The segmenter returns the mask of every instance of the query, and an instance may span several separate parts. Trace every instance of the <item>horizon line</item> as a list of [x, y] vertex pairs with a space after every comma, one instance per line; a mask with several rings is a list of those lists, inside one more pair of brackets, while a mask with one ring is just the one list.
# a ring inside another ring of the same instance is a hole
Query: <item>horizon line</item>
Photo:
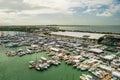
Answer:
[[81, 24], [77, 25], [79, 24], [75, 25], [71, 25], [67, 24], [63, 25], [59, 24], [45, 24], [43, 25], [41, 24], [42, 25], [38, 24], [34, 25], [36, 24], [31, 25], [33, 24], [28, 24], [22, 25], [24, 24], [19, 24], [17, 25], [0, 25], [1, 26], [120, 26], [120, 24], [118, 25], [119, 24], [114, 25], [116, 24], [110, 25], [111, 24], [107, 25], [92, 25], [94, 24], [90, 25], [79, 25]]

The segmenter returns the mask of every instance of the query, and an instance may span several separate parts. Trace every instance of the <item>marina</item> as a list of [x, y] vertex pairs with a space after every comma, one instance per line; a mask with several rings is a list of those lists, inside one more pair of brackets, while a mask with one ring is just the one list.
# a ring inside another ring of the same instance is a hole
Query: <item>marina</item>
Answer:
[[[22, 80], [20, 79], [25, 80], [41, 80], [39, 79], [46, 80], [73, 80], [74, 77], [74, 80], [79, 80], [79, 77], [82, 73], [83, 72], [86, 74], [90, 74], [89, 72], [85, 71], [77, 71], [79, 70], [75, 69], [71, 66], [67, 65], [63, 62], [62, 61], [61, 65], [57, 66], [58, 67], [54, 66], [50, 67], [51, 68], [45, 71], [39, 72], [33, 69], [29, 69], [28, 66], [29, 61], [33, 60], [36, 61], [36, 54], [31, 55], [27, 55], [22, 57], [14, 56], [16, 57], [5, 57], [7, 56], [3, 53], [5, 53], [7, 49], [3, 49], [5, 48], [0, 46], [0, 52], [1, 50], [0, 59], [0, 80]], [[46, 52], [39, 52], [41, 53], [37, 54], [38, 58], [43, 57], [43, 56], [47, 58], [49, 57], [47, 56]]]
[[[36, 79], [40, 79], [41, 78], [46, 80], [51, 79], [49, 78], [47, 79], [47, 78], [42, 75], [40, 75], [43, 73], [49, 76], [51, 75], [51, 78], [53, 80], [87, 80], [85, 79], [92, 80], [99, 80], [104, 79], [108, 76], [110, 76], [110, 79], [115, 80], [119, 80], [119, 76], [120, 60], [120, 54], [119, 49], [116, 49], [117, 52], [113, 52], [112, 54], [107, 53], [110, 51], [106, 51], [104, 50], [108, 47], [106, 45], [98, 44], [95, 42], [94, 42], [83, 37], [83, 39], [74, 39], [68, 40], [69, 36], [66, 38], [61, 36], [61, 37], [53, 35], [50, 36], [41, 34], [40, 35], [31, 33], [16, 33], [13, 35], [1, 35], [1, 46], [0, 44], [1, 52], [1, 63], [0, 67], [2, 68], [3, 65], [3, 69], [0, 70], [6, 71], [5, 70], [5, 68], [9, 69], [10, 68], [16, 67], [15, 70], [17, 73], [19, 70], [19, 66], [22, 70], [20, 72], [24, 71], [29, 72], [27, 75], [30, 75], [34, 73], [34, 76], [36, 73], [36, 77], [33, 78]], [[21, 80], [30, 79], [30, 78], [26, 76], [27, 77], [13, 77], [8, 80], [12, 80], [13, 78], [17, 78]], [[2, 73], [1, 76], [2, 76], [1, 79], [8, 78], [10, 78], [6, 76], [7, 73], [9, 72], [1, 72], [6, 74], [4, 75]], [[59, 74], [59, 71], [61, 71], [59, 78], [57, 77], [52, 77]], [[67, 71], [66, 72], [66, 67], [69, 70]], [[5, 64], [6, 62], [6, 67], [5, 66], [4, 62]], [[104, 34], [101, 36], [105, 36]], [[12, 44], [9, 46], [7, 45]], [[83, 36], [87, 34], [82, 35]], [[13, 69], [8, 70], [9, 71]], [[90, 38], [92, 35], [91, 33], [91, 35]], [[9, 62], [9, 66], [8, 64]]]

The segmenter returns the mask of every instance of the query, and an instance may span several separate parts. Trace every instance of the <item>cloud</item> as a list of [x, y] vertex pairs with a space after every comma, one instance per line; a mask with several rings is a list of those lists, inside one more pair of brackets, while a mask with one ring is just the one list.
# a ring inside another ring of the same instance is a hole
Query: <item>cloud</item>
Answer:
[[95, 9], [88, 9], [83, 12], [84, 13], [89, 14], [97, 10]]
[[97, 13], [96, 16], [105, 16], [108, 17], [113, 15], [109, 12], [105, 12], [101, 13]]
[[0, 3], [0, 9], [3, 10], [1, 9], [5, 10], [3, 9], [7, 10], [5, 11], [6, 13], [13, 12], [18, 12], [26, 10], [30, 10], [39, 9], [47, 8], [43, 6], [38, 6], [34, 7], [28, 4], [23, 2], [23, 0], [9, 0], [9, 3], [8, 0], [2, 0]]
[[108, 9], [107, 9], [101, 13], [97, 13], [96, 16], [107, 16], [108, 17], [113, 15], [119, 12], [120, 12], [120, 5], [116, 5], [112, 4], [113, 5], [110, 5]]
[[[117, 2], [113, 2], [113, 0], [85, 0], [87, 1], [83, 0], [9, 0], [9, 3], [8, 0], [0, 0], [0, 9], [4, 11], [2, 12], [8, 13], [12, 13], [25, 14], [31, 15], [32, 14], [74, 14], [75, 12], [79, 12], [74, 10], [75, 7], [79, 7], [80, 9], [85, 8], [86, 8], [85, 11], [81, 12], [82, 13], [89, 14], [93, 12], [95, 12], [98, 17], [98, 14], [104, 14], [109, 13], [105, 11], [109, 9], [110, 11], [111, 9], [111, 6], [109, 6], [114, 4], [116, 5], [120, 5], [115, 3]], [[115, 8], [114, 8], [111, 10], [114, 10], [113, 13], [114, 13], [120, 10]], [[106, 6], [108, 7], [103, 7]], [[112, 15], [112, 12], [110, 12], [111, 13]]]
[[[35, 14], [39, 13], [37, 14], [44, 14], [42, 13], [49, 14], [47, 13], [51, 14], [52, 12], [52, 14], [56, 13], [65, 14], [72, 14], [73, 13], [71, 9], [73, 7], [77, 5], [78, 4], [75, 0], [72, 4], [72, 1], [70, 0], [33, 0], [35, 1], [31, 0], [24, 0], [23, 2], [27, 4], [31, 5], [35, 7], [36, 6], [43, 6], [48, 7], [46, 9], [36, 10], [37, 13]], [[26, 14], [26, 11], [25, 12]]]
[[36, 18], [37, 21], [39, 19], [39, 15], [47, 14], [48, 15], [52, 15], [56, 14], [63, 15], [69, 15], [73, 17], [75, 15], [73, 14], [84, 15], [91, 16], [89, 15], [104, 17], [108, 17], [113, 16], [118, 13], [120, 12], [120, 0], [0, 0], [0, 19], [1, 21], [6, 20], [8, 21], [6, 22], [11, 22], [13, 20], [21, 20], [25, 19], [28, 20], [34, 18]]

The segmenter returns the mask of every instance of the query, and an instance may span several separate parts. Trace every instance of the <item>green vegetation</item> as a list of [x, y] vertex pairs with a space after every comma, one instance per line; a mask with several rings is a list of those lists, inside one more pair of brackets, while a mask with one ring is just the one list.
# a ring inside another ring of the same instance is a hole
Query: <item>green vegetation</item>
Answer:
[[[41, 26], [43, 27], [39, 26], [40, 27], [36, 26], [0, 26], [0, 31], [15, 31], [28, 32], [34, 32], [35, 30], [44, 29], [41, 31], [45, 32], [44, 31], [46, 32], [45, 28], [46, 29], [48, 30], [46, 31], [52, 31], [56, 32], [60, 30], [59, 29], [58, 27], [53, 27]], [[44, 34], [48, 34], [50, 33], [46, 33]]]
[[0, 31], [15, 31], [28, 32], [32, 32], [36, 29], [39, 29], [35, 27], [22, 26], [2, 26], [1, 28], [0, 26]]
[[[47, 33], [44, 34], [50, 34], [48, 33], [50, 31], [51, 33], [51, 31], [55, 32], [60, 31], [65, 32], [66, 31], [79, 32], [85, 32], [94, 33], [107, 34], [116, 34], [120, 35], [120, 33], [104, 32], [99, 32], [93, 31], [95, 32], [91, 31], [87, 31], [75, 30], [67, 30], [59, 29], [60, 25], [59, 26], [55, 25], [32, 25], [34, 26], [30, 25], [27, 25], [23, 26], [0, 26], [0, 31], [16, 31], [29, 32], [34, 32], [36, 30], [43, 29], [43, 32], [46, 31], [45, 29], [47, 29], [48, 32]], [[61, 24], [61, 26], [62, 26], [62, 25]]]

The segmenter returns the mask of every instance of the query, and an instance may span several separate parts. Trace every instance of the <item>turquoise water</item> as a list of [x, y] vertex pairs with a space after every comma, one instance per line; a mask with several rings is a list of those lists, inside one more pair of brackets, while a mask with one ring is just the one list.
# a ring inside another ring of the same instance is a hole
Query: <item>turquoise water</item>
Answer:
[[[8, 50], [12, 50], [14, 49], [9, 49], [5, 48], [2, 46], [0, 46], [0, 80], [79, 80], [79, 76], [83, 73], [90, 74], [90, 73], [86, 71], [82, 71], [75, 69], [71, 66], [66, 64], [63, 61], [62, 64], [59, 66], [53, 66], [48, 69], [49, 70], [44, 71], [40, 72], [42, 71], [37, 71], [34, 69], [30, 69], [28, 68], [28, 64], [30, 60], [34, 60], [35, 62], [37, 56], [37, 60], [38, 59], [42, 56], [47, 57], [45, 58], [49, 58], [46, 53], [47, 52], [41, 52], [37, 54], [27, 55], [26, 55], [22, 57], [14, 56], [16, 57], [7, 57], [4, 53]], [[20, 47], [23, 48], [25, 47]]]
[[91, 25], [83, 25], [85, 26], [80, 25], [78, 26], [58, 26], [62, 29], [69, 30], [76, 30], [85, 31], [89, 31], [96, 32], [94, 31], [99, 32], [109, 32], [116, 33], [120, 33], [120, 25], [108, 25], [104, 26], [100, 25], [94, 26], [96, 25], [91, 26], [93, 25], [89, 26]]

